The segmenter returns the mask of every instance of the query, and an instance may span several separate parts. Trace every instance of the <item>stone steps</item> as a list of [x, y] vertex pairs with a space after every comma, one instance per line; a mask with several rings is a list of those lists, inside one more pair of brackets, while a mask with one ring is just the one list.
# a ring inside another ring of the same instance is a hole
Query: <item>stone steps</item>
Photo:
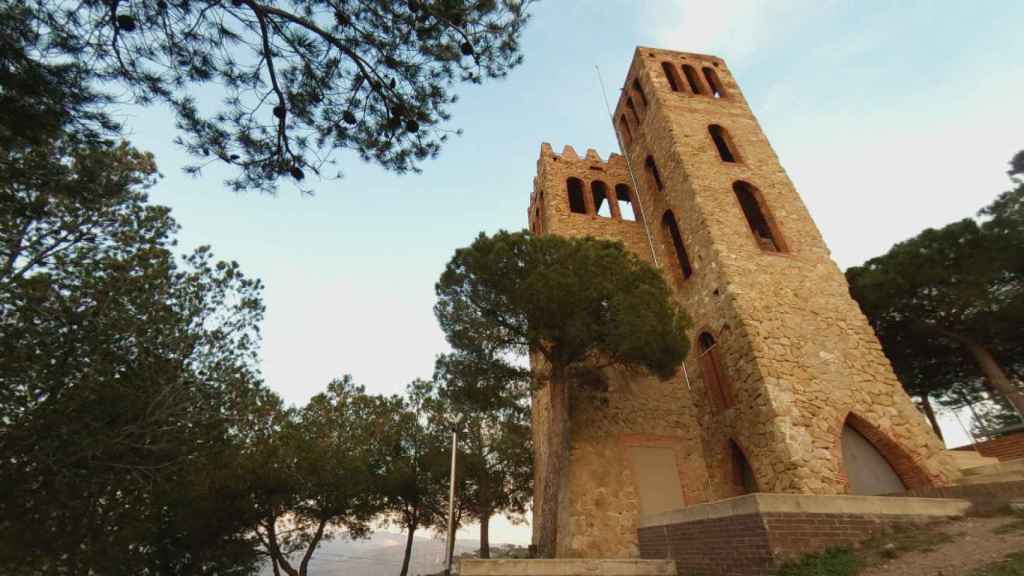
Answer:
[[973, 450], [947, 450], [946, 454], [952, 458], [955, 464], [959, 469], [963, 470], [991, 464], [995, 464], [1000, 461], [996, 458], [984, 456]]
[[987, 484], [1024, 481], [1024, 458], [1010, 461], [999, 462], [964, 468], [961, 471], [963, 475], [958, 484], [964, 485]]
[[1024, 473], [1024, 459], [1018, 459], [1001, 462], [989, 463], [983, 465], [970, 467], [960, 469], [964, 475], [969, 477], [999, 475], [1016, 472]]
[[1024, 471], [1013, 471], [1001, 473], [971, 476], [965, 476], [961, 478], [958, 484], [962, 485], [989, 484], [1011, 482], [1024, 481]]

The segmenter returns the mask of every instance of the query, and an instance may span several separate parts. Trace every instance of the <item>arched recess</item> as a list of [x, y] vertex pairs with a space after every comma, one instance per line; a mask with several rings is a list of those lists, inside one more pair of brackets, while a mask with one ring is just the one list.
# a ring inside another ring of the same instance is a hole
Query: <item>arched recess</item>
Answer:
[[668, 62], [662, 62], [661, 65], [667, 81], [672, 91], [676, 92], [680, 91], [681, 81], [674, 66]]
[[596, 180], [591, 183], [591, 188], [594, 210], [596, 215], [609, 218], [613, 216], [613, 212], [607, 186], [603, 181]]
[[728, 445], [730, 464], [730, 479], [733, 486], [735, 495], [740, 495], [754, 493], [759, 491], [754, 472], [750, 465], [745, 452], [735, 440], [730, 439]]
[[701, 95], [706, 95], [707, 92], [699, 76], [693, 66], [686, 64], [683, 67], [684, 74], [691, 90], [694, 94]]
[[709, 395], [713, 413], [718, 413], [732, 407], [734, 402], [731, 386], [723, 366], [718, 349], [717, 342], [710, 332], [705, 330], [699, 334], [697, 339], [700, 350], [698, 357], [708, 395]]
[[642, 87], [638, 79], [634, 79], [632, 83], [632, 87], [633, 91], [639, 98], [640, 103], [644, 112], [649, 107], [649, 103], [644, 92]]
[[633, 139], [631, 129], [625, 113], [620, 115], [619, 125], [621, 134], [625, 145], [630, 145]]
[[680, 234], [675, 216], [671, 210], [666, 210], [662, 219], [662, 232], [669, 238], [672, 243], [676, 260], [682, 280], [688, 279], [693, 273], [692, 267], [682, 238]]
[[641, 119], [637, 109], [631, 97], [628, 97], [626, 101], [627, 108], [629, 109], [634, 119], [636, 125], [639, 129], [641, 125]]
[[573, 177], [567, 178], [567, 193], [571, 212], [585, 214], [587, 211], [584, 195], [584, 188], [583, 183], [580, 179]]
[[704, 76], [711, 90], [713, 98], [721, 98], [726, 96], [724, 88], [715, 70], [709, 67], [704, 67], [703, 70]]
[[630, 221], [636, 221], [637, 217], [636, 208], [634, 207], [633, 200], [630, 189], [627, 185], [619, 183], [615, 187], [615, 194], [620, 216], [623, 220]]
[[894, 493], [906, 490], [933, 486], [937, 483], [918, 462], [898, 443], [865, 419], [851, 411], [842, 422], [835, 434], [841, 471], [848, 484], [847, 491], [852, 494], [868, 495]]
[[736, 181], [733, 185], [734, 192], [756, 242], [763, 251], [770, 252], [788, 252], [788, 247], [771, 212], [765, 202], [763, 196], [759, 190], [749, 183], [744, 181]]
[[718, 152], [721, 160], [724, 162], [735, 163], [739, 162], [739, 156], [736, 151], [735, 147], [727, 130], [717, 124], [713, 124], [708, 127], [709, 133]]

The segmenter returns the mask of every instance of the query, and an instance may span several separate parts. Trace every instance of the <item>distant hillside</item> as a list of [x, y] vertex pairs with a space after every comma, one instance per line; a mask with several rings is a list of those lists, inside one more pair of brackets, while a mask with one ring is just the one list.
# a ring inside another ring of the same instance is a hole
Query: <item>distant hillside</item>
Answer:
[[[401, 567], [406, 539], [405, 535], [385, 532], [376, 532], [368, 539], [355, 541], [339, 538], [321, 544], [310, 561], [310, 574], [317, 576], [343, 575], [350, 576], [398, 576]], [[433, 574], [444, 569], [444, 543], [439, 539], [415, 537], [409, 571], [410, 576]], [[456, 540], [456, 555], [474, 552], [479, 546], [479, 542], [474, 540]], [[273, 576], [273, 570], [269, 564], [262, 569], [261, 576]], [[492, 543], [492, 547], [499, 546]]]

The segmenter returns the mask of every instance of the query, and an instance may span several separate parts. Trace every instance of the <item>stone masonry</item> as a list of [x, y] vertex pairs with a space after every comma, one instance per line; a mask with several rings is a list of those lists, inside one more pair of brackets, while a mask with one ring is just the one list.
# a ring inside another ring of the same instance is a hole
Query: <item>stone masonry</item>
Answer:
[[[869, 324], [849, 294], [847, 283], [722, 58], [640, 47], [636, 50], [613, 118], [628, 158], [613, 153], [606, 161], [591, 149], [581, 156], [568, 145], [559, 153], [543, 143], [528, 214], [532, 233], [614, 239], [662, 270], [678, 301], [694, 320], [691, 351], [680, 374], [666, 381], [607, 372], [607, 391], [576, 390], [571, 401], [572, 454], [559, 505], [559, 557], [637, 557], [640, 517], [667, 505], [687, 506], [753, 492], [839, 495], [850, 492], [840, 438], [845, 425], [855, 430], [886, 460], [907, 490], [946, 485], [959, 474], [897, 380]], [[534, 398], [534, 439], [539, 463], [546, 448], [547, 399], [543, 389]], [[534, 515], [544, 506], [539, 469], [534, 487]]]

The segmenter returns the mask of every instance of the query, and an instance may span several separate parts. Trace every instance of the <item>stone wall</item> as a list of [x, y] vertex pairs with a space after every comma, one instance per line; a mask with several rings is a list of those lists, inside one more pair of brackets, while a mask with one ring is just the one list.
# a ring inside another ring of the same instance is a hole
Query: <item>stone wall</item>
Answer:
[[[840, 495], [848, 491], [839, 439], [844, 423], [853, 426], [876, 447], [910, 489], [947, 484], [959, 474], [899, 384], [868, 323], [851, 297], [844, 277], [744, 99], [725, 62], [717, 57], [637, 48], [615, 115], [629, 158], [613, 154], [605, 163], [592, 149], [581, 157], [569, 146], [558, 155], [544, 143], [527, 217], [534, 233], [618, 239], [640, 257], [661, 267], [679, 302], [694, 320], [691, 343], [704, 331], [712, 336], [733, 404], [723, 411], [712, 404], [699, 346], [693, 345], [682, 370], [666, 382], [609, 371], [607, 393], [577, 393], [572, 399], [572, 450], [563, 498], [559, 505], [559, 556], [617, 557], [636, 556], [639, 500], [629, 457], [630, 446], [667, 447], [674, 452], [685, 506], [742, 494], [731, 444], [747, 458], [758, 491]], [[596, 215], [589, 188], [594, 180], [628, 186], [643, 215], [636, 223]], [[732, 186], [739, 180], [755, 186], [763, 208], [786, 252], [765, 251], [753, 234]], [[661, 64], [715, 69], [725, 94], [718, 98], [670, 88]], [[668, 231], [661, 225], [666, 210], [674, 214], [693, 272], [685, 279]], [[534, 399], [534, 426], [539, 454], [545, 449], [546, 399], [541, 391]], [[721, 125], [740, 162], [723, 162], [707, 127]], [[566, 179], [581, 179], [587, 203], [583, 214], [570, 210]], [[535, 486], [535, 515], [542, 506], [540, 481]], [[652, 157], [661, 181], [660, 188], [645, 160]], [[627, 136], [619, 120], [625, 114], [630, 128]]]

